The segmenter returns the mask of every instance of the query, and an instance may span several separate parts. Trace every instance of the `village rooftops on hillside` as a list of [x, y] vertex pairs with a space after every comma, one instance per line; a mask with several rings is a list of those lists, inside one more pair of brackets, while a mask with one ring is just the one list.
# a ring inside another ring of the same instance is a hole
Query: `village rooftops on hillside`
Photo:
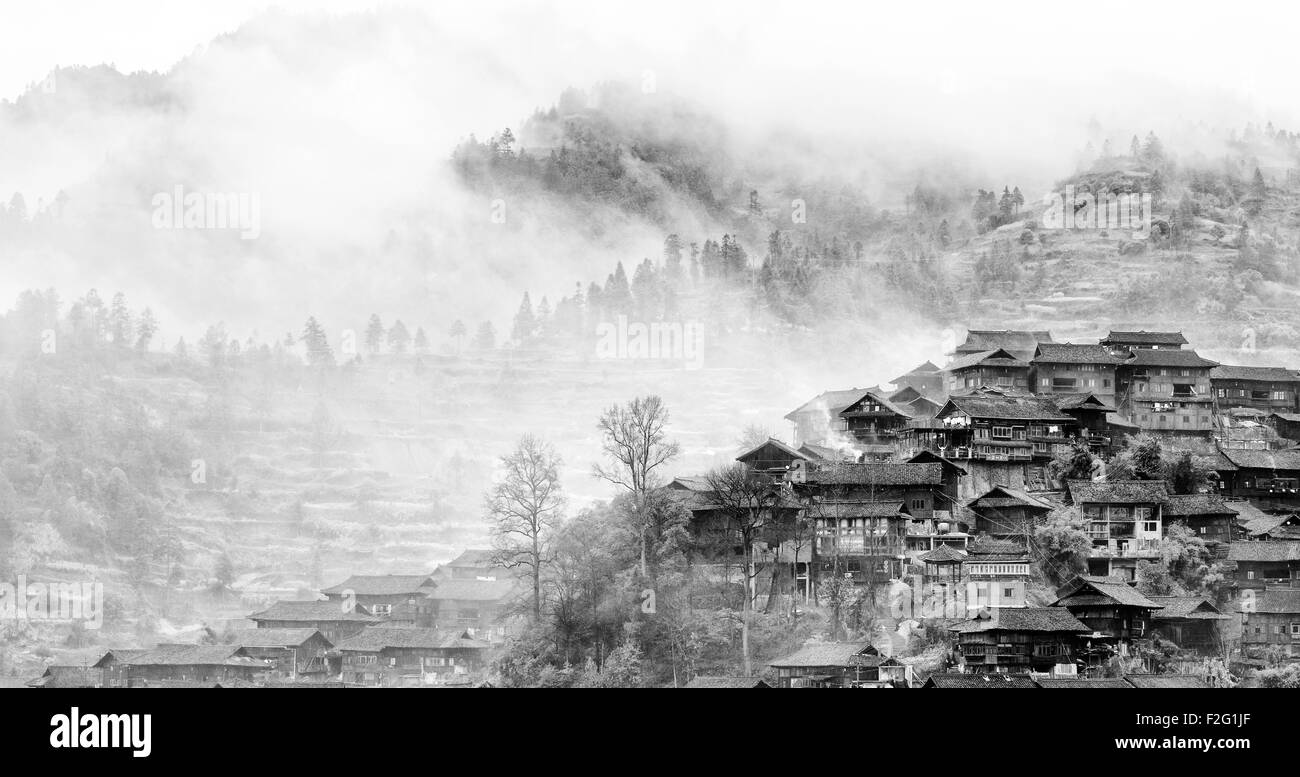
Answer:
[[1001, 348], [1011, 352], [1018, 358], [1026, 360], [1031, 357], [1038, 344], [1054, 342], [1048, 330], [973, 330], [968, 330], [966, 340], [956, 348], [955, 353], [959, 355], [987, 351]]
[[931, 675], [921, 687], [926, 688], [1034, 688], [1038, 687], [1034, 679], [1027, 675], [1015, 675], [1007, 673], [936, 673]]
[[1067, 609], [1050, 607], [1005, 607], [983, 612], [971, 619], [950, 626], [948, 630], [959, 633], [974, 633], [991, 631], [1086, 633], [1092, 631]]
[[910, 371], [891, 380], [891, 384], [898, 385], [908, 382], [908, 378], [915, 376], [926, 377], [937, 375], [941, 371], [940, 368], [928, 360]]
[[429, 596], [435, 600], [495, 602], [504, 600], [514, 591], [516, 583], [511, 577], [493, 580], [453, 579], [440, 581]]
[[1240, 562], [1273, 563], [1295, 562], [1300, 561], [1300, 542], [1283, 541], [1232, 542], [1228, 547], [1228, 557], [1230, 561]]
[[823, 392], [784, 416], [786, 420], [796, 421], [803, 415], [810, 413], [825, 413], [831, 416], [835, 416], [869, 392], [880, 391], [879, 385], [870, 387], [839, 390], [828, 390]]
[[1053, 607], [1083, 607], [1109, 604], [1154, 610], [1161, 609], [1160, 605], [1152, 601], [1134, 587], [1120, 581], [1092, 576], [1082, 576], [1075, 579], [1058, 590], [1059, 599], [1053, 603]]
[[137, 666], [220, 666], [268, 669], [272, 666], [269, 662], [244, 655], [242, 645], [208, 645], [168, 644], [164, 643], [151, 648], [132, 651], [109, 651], [94, 666], [101, 666], [108, 662]]
[[1169, 494], [1163, 510], [1163, 516], [1168, 520], [1176, 520], [1194, 516], [1217, 515], [1236, 515], [1219, 496], [1208, 494], [1185, 494], [1181, 495]]
[[1157, 620], [1174, 620], [1181, 619], [1204, 620], [1220, 620], [1232, 618], [1220, 611], [1204, 597], [1192, 596], [1149, 596], [1150, 600], [1163, 607], [1154, 614], [1153, 618]]
[[1141, 349], [1133, 351], [1132, 359], [1126, 362], [1126, 366], [1133, 368], [1152, 367], [1198, 368], [1212, 368], [1218, 366], [1218, 362], [1203, 358], [1192, 350]]
[[945, 372], [956, 372], [978, 366], [1028, 368], [1029, 362], [1004, 349], [1000, 348], [960, 355], [943, 368]]
[[683, 687], [688, 688], [770, 688], [771, 686], [760, 678], [756, 677], [726, 676], [712, 676], [698, 675]]
[[237, 630], [228, 638], [224, 640], [226, 644], [247, 648], [297, 648], [312, 640], [315, 635], [325, 639], [316, 628], [254, 628]]
[[1275, 470], [1300, 471], [1300, 449], [1272, 450], [1222, 449], [1221, 453], [1230, 463], [1239, 468]]

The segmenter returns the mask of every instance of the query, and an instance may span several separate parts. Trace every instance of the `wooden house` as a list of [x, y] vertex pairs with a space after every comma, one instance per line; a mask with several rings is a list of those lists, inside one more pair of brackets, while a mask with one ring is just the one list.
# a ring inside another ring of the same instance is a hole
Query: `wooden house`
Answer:
[[1071, 500], [1079, 509], [1093, 545], [1088, 561], [1089, 571], [1091, 575], [1135, 580], [1138, 561], [1145, 559], [1159, 558], [1159, 544], [1163, 534], [1163, 508], [1169, 499], [1165, 482], [1134, 480], [1101, 482], [1072, 480], [1067, 482], [1067, 491]]
[[1046, 330], [976, 330], [968, 330], [965, 340], [954, 351], [954, 358], [995, 349], [1004, 349], [1017, 358], [1026, 361], [1030, 359], [1040, 343], [1054, 343], [1050, 332]]
[[1031, 360], [1034, 392], [1045, 395], [1090, 393], [1113, 407], [1116, 398], [1117, 367], [1133, 358], [1131, 352], [1121, 347], [1096, 344], [1044, 343], [1039, 344]]
[[1243, 651], [1250, 657], [1263, 658], [1270, 649], [1279, 650], [1286, 656], [1293, 659], [1300, 659], [1300, 588], [1271, 588], [1240, 598], [1239, 605], [1243, 621], [1241, 642]]
[[1258, 367], [1227, 365], [1219, 365], [1210, 370], [1210, 379], [1216, 409], [1221, 411], [1233, 408], [1251, 408], [1270, 413], [1295, 413], [1300, 410], [1300, 375], [1296, 371], [1281, 367]]
[[1236, 537], [1242, 540], [1257, 541], [1300, 541], [1300, 516], [1293, 512], [1265, 512], [1244, 501], [1234, 501], [1225, 503], [1236, 515]]
[[943, 427], [937, 439], [939, 455], [957, 462], [970, 471], [972, 488], [979, 492], [1000, 484], [1016, 488], [1047, 484], [1046, 464], [1071, 447], [1069, 439], [1078, 430], [1075, 419], [1061, 412], [1050, 399], [1037, 397], [977, 394], [951, 397], [936, 417], [936, 422]]
[[1300, 442], [1300, 413], [1294, 412], [1273, 412], [1267, 417], [1266, 421], [1280, 437], [1293, 442]]
[[1030, 388], [1031, 364], [1027, 361], [1017, 357], [1005, 349], [998, 348], [959, 356], [943, 368], [946, 391], [951, 395], [972, 390], [984, 386], [991, 386], [1028, 392]]
[[430, 596], [435, 604], [435, 621], [439, 628], [465, 631], [470, 638], [495, 643], [503, 642], [509, 630], [509, 625], [506, 621], [506, 612], [510, 602], [520, 594], [517, 578], [504, 575], [499, 578], [488, 576], [473, 579], [453, 578], [438, 581]]
[[906, 389], [911, 389], [918, 397], [935, 397], [944, 393], [942, 370], [928, 360], [909, 372], [895, 378], [890, 382], [894, 387], [896, 396]]
[[326, 654], [334, 646], [319, 630], [311, 628], [251, 628], [237, 631], [225, 642], [241, 649], [245, 655], [264, 660], [271, 664], [272, 679], [296, 679], [300, 676], [323, 676], [332, 673], [326, 661]]
[[1228, 549], [1228, 558], [1236, 566], [1236, 586], [1241, 589], [1258, 589], [1277, 586], [1300, 587], [1300, 541], [1249, 541], [1232, 543]]
[[1153, 614], [1152, 623], [1153, 631], [1183, 649], [1192, 651], [1204, 656], [1217, 656], [1223, 653], [1224, 637], [1220, 624], [1232, 618], [1224, 614], [1207, 599], [1195, 596], [1150, 596], [1150, 600], [1162, 607]]
[[1028, 603], [1028, 585], [1031, 578], [1031, 560], [1026, 544], [1027, 537], [1016, 540], [999, 540], [983, 535], [968, 546], [968, 551], [963, 566], [963, 574], [967, 587], [967, 600], [970, 606], [987, 608], [1010, 607], [1025, 607]]
[[266, 609], [246, 616], [250, 620], [254, 622], [257, 628], [278, 629], [310, 629], [318, 631], [328, 642], [335, 643], [359, 632], [367, 626], [382, 623], [384, 619], [370, 614], [364, 609], [344, 601], [278, 601]]
[[1213, 430], [1213, 400], [1210, 383], [1210, 372], [1218, 363], [1201, 357], [1191, 350], [1142, 348], [1132, 351], [1132, 358], [1118, 367], [1117, 403], [1120, 411], [1143, 430], [1175, 435], [1206, 435]]
[[1016, 675], [1001, 673], [978, 672], [980, 673], [932, 673], [920, 687], [925, 688], [1034, 688], [1038, 687], [1034, 679], [1027, 674]]
[[696, 675], [683, 688], [717, 688], [722, 689], [745, 688], [771, 688], [769, 684], [760, 678], [754, 677], [732, 676], [718, 676]]
[[865, 641], [849, 642], [816, 642], [806, 644], [794, 653], [772, 662], [770, 666], [775, 673], [778, 688], [837, 687], [851, 687], [857, 683], [878, 681], [879, 676], [878, 667], [882, 660], [875, 648]]
[[1179, 495], [1169, 494], [1162, 508], [1163, 528], [1167, 532], [1169, 526], [1175, 523], [1183, 523], [1194, 533], [1209, 545], [1225, 544], [1232, 541], [1235, 533], [1236, 514], [1221, 497], [1211, 494], [1197, 494]]
[[1256, 450], [1222, 449], [1220, 454], [1232, 464], [1232, 469], [1223, 469], [1219, 471], [1223, 492], [1234, 497], [1247, 499], [1258, 507], [1265, 509], [1292, 508], [1300, 507], [1300, 449], [1274, 450]]
[[95, 688], [104, 687], [104, 672], [102, 668], [85, 666], [57, 665], [49, 665], [40, 676], [24, 683], [25, 687], [40, 688]]
[[434, 590], [435, 582], [431, 576], [427, 575], [353, 575], [342, 583], [321, 590], [330, 601], [342, 605], [353, 603], [362, 607], [372, 615], [387, 619], [400, 611], [404, 619], [418, 626], [431, 626], [435, 617], [434, 606], [428, 595]]
[[869, 391], [879, 391], [878, 385], [872, 387], [825, 391], [784, 416], [793, 426], [793, 439], [795, 448], [806, 442], [823, 444], [847, 433], [847, 421], [839, 417], [839, 413]]
[[736, 457], [737, 461], [760, 473], [781, 477], [791, 470], [795, 461], [809, 462], [809, 456], [774, 438], [770, 438]]
[[844, 420], [847, 431], [856, 441], [864, 445], [888, 445], [892, 451], [894, 439], [898, 432], [908, 426], [911, 416], [907, 409], [886, 399], [884, 393], [869, 391], [839, 412], [839, 417]]
[[341, 657], [343, 681], [352, 684], [387, 687], [438, 684], [477, 673], [484, 667], [489, 643], [469, 638], [464, 631], [452, 629], [412, 628], [373, 626], [338, 643], [335, 649]]
[[1102, 660], [1116, 653], [1127, 655], [1135, 641], [1150, 639], [1152, 615], [1161, 608], [1131, 585], [1105, 578], [1091, 577], [1078, 577], [1058, 590], [1058, 599], [1051, 606], [1065, 608], [1087, 626], [1091, 633], [1083, 637], [1081, 652], [1089, 663]]
[[1067, 610], [1048, 607], [1020, 607], [982, 611], [973, 618], [949, 627], [956, 636], [956, 646], [960, 662], [967, 673], [1022, 673], [1030, 671], [1049, 672], [1059, 665], [1073, 665], [1076, 639], [1092, 630]]
[[966, 508], [975, 516], [974, 527], [975, 534], [985, 534], [997, 538], [1027, 537], [1032, 535], [1035, 527], [1043, 522], [1048, 514], [1057, 506], [1045, 498], [1033, 495], [1023, 490], [1002, 485], [995, 485], [967, 503]]
[[103, 670], [105, 687], [139, 687], [158, 686], [168, 682], [235, 683], [253, 684], [268, 679], [274, 667], [271, 662], [251, 657], [244, 648], [232, 645], [160, 644], [152, 648], [128, 651], [109, 651], [93, 665]]

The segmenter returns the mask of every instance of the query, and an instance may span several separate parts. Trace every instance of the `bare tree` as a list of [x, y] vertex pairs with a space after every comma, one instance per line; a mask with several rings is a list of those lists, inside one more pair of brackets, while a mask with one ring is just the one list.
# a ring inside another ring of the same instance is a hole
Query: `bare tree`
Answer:
[[647, 493], [656, 486], [656, 469], [679, 453], [680, 447], [676, 441], [665, 441], [665, 429], [669, 413], [658, 395], [636, 398], [624, 405], [610, 407], [599, 418], [598, 425], [603, 437], [602, 448], [610, 462], [608, 466], [598, 464], [593, 467], [594, 475], [627, 490], [632, 494], [635, 509], [640, 524], [641, 550], [640, 564], [642, 577], [649, 577], [647, 553], [650, 526], [646, 500]]
[[541, 618], [543, 566], [549, 561], [549, 545], [552, 533], [558, 524], [564, 503], [558, 472], [561, 461], [551, 445], [531, 435], [523, 435], [512, 454], [500, 458], [505, 474], [486, 494], [486, 505], [489, 519], [493, 524], [493, 540], [494, 560], [506, 568], [524, 568], [533, 585], [532, 606], [535, 622]]
[[750, 645], [750, 623], [754, 597], [753, 584], [757, 571], [753, 562], [755, 542], [763, 535], [764, 528], [775, 522], [775, 510], [781, 502], [781, 486], [755, 472], [743, 464], [736, 464], [712, 470], [705, 477], [705, 481], [720, 512], [727, 516], [730, 533], [740, 541], [742, 552], [742, 653], [745, 675], [749, 676], [752, 671]]

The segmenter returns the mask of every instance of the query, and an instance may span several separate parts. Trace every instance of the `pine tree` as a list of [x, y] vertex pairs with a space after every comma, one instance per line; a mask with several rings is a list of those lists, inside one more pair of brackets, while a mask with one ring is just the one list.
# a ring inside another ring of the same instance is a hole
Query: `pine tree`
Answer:
[[119, 292], [113, 296], [109, 318], [109, 330], [114, 346], [121, 348], [130, 347], [133, 330], [130, 312], [123, 293]]
[[429, 342], [426, 334], [422, 327], [418, 327], [413, 342], [415, 353], [423, 355], [429, 353]]
[[365, 342], [369, 355], [373, 356], [380, 353], [385, 336], [385, 329], [380, 318], [377, 314], [372, 314], [368, 323], [365, 335]]
[[511, 337], [513, 341], [521, 343], [531, 340], [536, 330], [536, 321], [528, 292], [525, 292], [518, 310], [514, 319]]
[[141, 316], [136, 332], [137, 336], [135, 346], [137, 350], [144, 352], [148, 350], [150, 344], [158, 329], [158, 324], [150, 308], [145, 308]]
[[453, 322], [447, 334], [456, 342], [458, 352], [463, 351], [463, 345], [467, 332], [465, 325], [459, 318]]
[[399, 318], [388, 331], [387, 338], [391, 352], [398, 355], [404, 355], [406, 352], [411, 340], [409, 332], [403, 322]]
[[307, 362], [314, 367], [330, 366], [334, 364], [334, 356], [323, 328], [312, 315], [307, 321], [301, 339], [307, 350]]

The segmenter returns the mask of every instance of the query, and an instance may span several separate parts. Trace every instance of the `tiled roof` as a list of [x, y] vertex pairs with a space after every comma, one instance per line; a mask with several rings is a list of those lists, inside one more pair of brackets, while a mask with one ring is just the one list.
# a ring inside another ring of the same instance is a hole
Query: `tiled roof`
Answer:
[[886, 518], [902, 515], [903, 501], [887, 501], [823, 499], [813, 503], [809, 508], [809, 512], [812, 517], [833, 518]]
[[1034, 680], [1040, 688], [1130, 688], [1134, 687], [1121, 678], [1042, 678]]
[[1150, 596], [1150, 600], [1164, 607], [1156, 612], [1153, 617], [1158, 620], [1191, 618], [1204, 620], [1217, 619], [1225, 619], [1231, 617], [1221, 613], [1214, 605], [1203, 597], [1191, 596]]
[[24, 683], [30, 687], [59, 688], [88, 688], [101, 686], [102, 680], [102, 674], [98, 669], [81, 666], [52, 665], [47, 667], [44, 673], [39, 677]]
[[1100, 342], [1131, 345], [1136, 344], [1148, 344], [1180, 346], [1189, 343], [1181, 332], [1148, 332], [1144, 330], [1134, 331], [1119, 331], [1113, 330]]
[[867, 392], [864, 396], [855, 401], [837, 415], [844, 417], [851, 417], [866, 413], [862, 411], [854, 410], [860, 403], [869, 398], [873, 400], [886, 410], [899, 416], [910, 418], [912, 414], [909, 409], [894, 403], [886, 398], [884, 392]]
[[1165, 675], [1125, 675], [1124, 679], [1136, 688], [1210, 688], [1209, 684], [1201, 677], [1192, 675], [1163, 674]]
[[454, 649], [486, 649], [490, 647], [488, 643], [466, 638], [464, 630], [444, 629], [371, 626], [352, 636], [342, 640], [336, 646], [336, 650], [355, 652], [377, 652], [389, 648]]
[[1244, 611], [1253, 606], [1253, 612], [1272, 614], [1300, 614], [1300, 589], [1290, 588], [1269, 588], [1255, 594], [1253, 602], [1249, 599], [1240, 599], [1239, 609]]
[[353, 575], [343, 582], [332, 587], [321, 589], [324, 594], [344, 594], [350, 591], [357, 595], [397, 595], [419, 593], [422, 588], [433, 585], [433, 579], [428, 575]]
[[819, 462], [807, 467], [807, 481], [828, 484], [923, 485], [936, 485], [942, 483], [942, 466], [938, 463], [825, 463]]
[[1239, 468], [1251, 468], [1273, 470], [1295, 471], [1300, 469], [1300, 449], [1293, 449], [1269, 451], [1263, 450], [1227, 449], [1220, 452], [1234, 465]]
[[845, 461], [854, 458], [851, 454], [846, 454], [826, 446], [809, 443], [803, 443], [799, 449], [799, 453], [810, 459], [828, 461]]
[[1017, 357], [1006, 349], [999, 348], [971, 353], [959, 356], [944, 367], [944, 372], [953, 372], [981, 365], [992, 366], [1029, 368], [1028, 362]]
[[1002, 673], [936, 673], [930, 675], [923, 687], [950, 688], [1034, 688], [1038, 687], [1033, 679], [1026, 675], [1014, 675]]
[[948, 403], [939, 415], [944, 416], [950, 407], [975, 418], [1068, 422], [1076, 420], [1062, 412], [1050, 399], [1030, 396], [994, 396], [966, 395], [968, 396], [950, 396]]
[[1085, 633], [1091, 630], [1066, 609], [1051, 607], [1004, 607], [987, 611], [974, 618], [950, 627], [950, 631], [961, 633], [996, 631]]
[[367, 614], [359, 609], [346, 610], [343, 603], [328, 601], [278, 601], [265, 610], [247, 615], [248, 619], [256, 621], [264, 620], [271, 621], [304, 622], [304, 623], [338, 621], [379, 623], [382, 619]]
[[[967, 507], [978, 509], [977, 505], [1003, 507], [1008, 506], [1012, 503], [1025, 506], [1049, 510], [1054, 509], [1055, 505], [1021, 490], [999, 485], [995, 485], [986, 492], [967, 503]], [[995, 504], [989, 500], [1004, 499], [1010, 500], [1007, 504]]]
[[1170, 494], [1167, 498], [1162, 514], [1167, 518], [1181, 518], [1194, 516], [1217, 515], [1236, 515], [1219, 496], [1204, 494], [1180, 495]]
[[1027, 558], [1028, 551], [1024, 543], [1013, 540], [998, 540], [985, 536], [981, 536], [968, 546], [969, 560], [973, 562], [985, 561], [1019, 559]]
[[1138, 349], [1133, 351], [1133, 359], [1126, 364], [1133, 367], [1182, 367], [1196, 368], [1215, 367], [1219, 363], [1200, 357], [1194, 350]]
[[1282, 367], [1262, 367], [1227, 365], [1221, 365], [1212, 369], [1210, 375], [1211, 379], [1256, 381], [1280, 383], [1300, 383], [1300, 376], [1295, 371]]
[[890, 382], [895, 385], [899, 385], [902, 382], [906, 382], [906, 379], [912, 376], [929, 376], [938, 373], [941, 369], [929, 361], [926, 361], [905, 374], [895, 378]]
[[804, 459], [808, 458], [782, 441], [775, 438], [769, 438], [736, 457], [737, 461], [745, 462], [749, 460], [758, 458], [757, 454], [769, 447], [774, 447], [780, 452], [794, 459]]
[[1131, 357], [1127, 352], [1117, 355], [1105, 346], [1097, 344], [1051, 344], [1039, 344], [1031, 362], [1036, 363], [1071, 364], [1104, 364], [1115, 365], [1127, 362]]
[[878, 663], [878, 656], [859, 655], [871, 645], [868, 641], [857, 642], [836, 642], [810, 643], [805, 645], [793, 654], [771, 662], [770, 666], [791, 668], [804, 667], [848, 667]]
[[966, 555], [960, 551], [955, 549], [949, 545], [944, 544], [920, 556], [919, 560], [923, 562], [945, 563], [946, 562], [960, 562], [966, 559]]
[[440, 581], [430, 596], [434, 600], [496, 602], [502, 601], [509, 597], [515, 588], [515, 581], [508, 578], [499, 578], [495, 580], [451, 579]]
[[1051, 399], [1061, 411], [1083, 409], [1100, 412], [1114, 413], [1116, 408], [1092, 392], [1074, 392], [1070, 393], [1051, 393]]
[[1300, 414], [1295, 413], [1274, 412], [1271, 415], [1288, 422], [1295, 423], [1300, 423]]
[[698, 675], [686, 684], [684, 688], [742, 688], [771, 687], [760, 678], [754, 677], [720, 676], [712, 676]]
[[227, 644], [237, 647], [256, 647], [260, 648], [279, 647], [299, 647], [311, 639], [313, 635], [319, 635], [319, 631], [313, 628], [251, 628], [236, 631], [232, 637], [226, 640]]
[[1060, 598], [1052, 606], [1070, 606], [1068, 600], [1077, 597], [1087, 597], [1089, 591], [1102, 598], [1122, 605], [1154, 609], [1158, 609], [1159, 605], [1145, 596], [1135, 588], [1126, 583], [1113, 581], [1101, 578], [1079, 577], [1058, 591]]
[[795, 417], [803, 413], [823, 410], [831, 416], [837, 415], [840, 411], [862, 397], [866, 392], [879, 390], [879, 386], [825, 391], [784, 416], [789, 420], [795, 420]]
[[1068, 480], [1067, 488], [1074, 503], [1128, 504], [1141, 503], [1165, 503], [1168, 498], [1166, 483], [1162, 480], [1129, 480], [1098, 482], [1079, 480]]
[[1300, 542], [1270, 541], [1247, 541], [1230, 543], [1228, 547], [1230, 560], [1240, 562], [1283, 562], [1300, 561]]
[[445, 565], [449, 567], [491, 567], [496, 565], [493, 559], [494, 552], [490, 549], [466, 549], [457, 557]]
[[154, 647], [125, 655], [119, 652], [111, 652], [115, 662], [135, 666], [170, 665], [227, 666], [248, 666], [258, 668], [265, 668], [271, 666], [268, 662], [237, 655], [241, 648], [236, 645], [206, 645], [160, 644]]
[[955, 349], [958, 354], [1001, 348], [1011, 351], [1032, 354], [1038, 344], [1053, 342], [1050, 330], [975, 330], [968, 330], [966, 340]]

